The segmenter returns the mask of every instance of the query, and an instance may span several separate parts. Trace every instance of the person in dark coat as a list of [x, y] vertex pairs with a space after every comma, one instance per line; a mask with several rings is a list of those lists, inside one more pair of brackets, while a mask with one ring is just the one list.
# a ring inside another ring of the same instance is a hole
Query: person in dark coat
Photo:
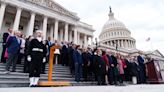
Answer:
[[61, 51], [61, 63], [64, 67], [64, 65], [68, 66], [68, 49], [66, 45], [67, 44], [64, 44]]
[[26, 39], [25, 44], [25, 56], [24, 67], [24, 71], [23, 69], [24, 73], [29, 73], [29, 69], [30, 63], [27, 59], [28, 54], [29, 56], [29, 51], [30, 43], [33, 38], [33, 36], [30, 36]]
[[118, 67], [118, 63], [117, 58], [113, 55], [111, 55], [112, 60], [111, 65], [111, 70], [112, 68], [111, 75], [113, 79], [112, 80], [112, 84], [114, 82], [115, 85], [118, 85], [118, 77], [119, 73], [117, 67]]
[[8, 31], [8, 32], [3, 33], [3, 41], [2, 45], [3, 49], [2, 47], [1, 61], [2, 63], [6, 63], [6, 58], [4, 57], [6, 48], [7, 37], [8, 38], [12, 31], [13, 30], [9, 28]]
[[107, 85], [108, 78], [107, 74], [108, 74], [109, 65], [109, 61], [108, 56], [107, 57], [106, 51], [102, 51], [102, 58], [105, 64], [105, 69], [106, 67], [105, 72], [106, 72], [105, 75], [105, 79]]
[[130, 61], [129, 66], [130, 72], [129, 73], [131, 77], [131, 79], [133, 82], [132, 78], [136, 78], [138, 85], [140, 83], [139, 74], [140, 71], [139, 66], [135, 58], [135, 56], [133, 59], [130, 59], [129, 63]]
[[108, 74], [108, 78], [109, 84], [113, 85], [114, 83], [114, 74], [113, 76], [114, 72], [113, 74], [114, 70], [113, 67], [114, 67], [112, 58], [110, 54], [106, 55], [108, 56], [109, 66]]
[[50, 48], [50, 47], [48, 43], [48, 40], [44, 40], [43, 43], [46, 48], [46, 59], [43, 63], [42, 61], [41, 73], [43, 74], [47, 74], [45, 73], [46, 65], [48, 62], [49, 58], [49, 54], [50, 50], [49, 52]]
[[105, 80], [106, 69], [105, 60], [104, 62], [101, 56], [101, 54], [102, 54], [100, 49], [97, 49], [94, 54], [95, 54], [93, 57], [93, 63], [95, 71], [96, 77], [97, 77], [98, 85], [106, 85]]
[[16, 64], [18, 57], [18, 52], [20, 48], [20, 39], [18, 37], [20, 34], [20, 32], [16, 31], [14, 34], [16, 35], [12, 36], [9, 37], [7, 42], [6, 43], [6, 47], [8, 51], [8, 58], [6, 64], [6, 69], [5, 73], [9, 73], [11, 63], [12, 65], [12, 72], [15, 72], [16, 70]]
[[89, 64], [88, 71], [89, 75], [88, 73], [88, 80], [93, 80], [94, 79], [92, 65], [93, 60], [93, 56], [92, 49], [90, 48], [87, 49], [87, 53], [90, 63]]
[[80, 46], [79, 45], [75, 47], [77, 48], [75, 50], [74, 48], [73, 54], [73, 58], [75, 69], [75, 81], [79, 82], [81, 80], [82, 72], [82, 64], [83, 64], [81, 51], [80, 50]]
[[145, 66], [143, 57], [139, 55], [138, 57], [137, 55], [137, 59], [139, 66], [140, 70], [139, 75], [140, 83], [146, 83], [146, 67]]
[[42, 39], [42, 31], [38, 30], [36, 32], [36, 36], [35, 38], [31, 40], [30, 44], [29, 51], [28, 61], [30, 61], [30, 70], [29, 74], [30, 82], [30, 87], [34, 87], [38, 85], [38, 83], [41, 71], [42, 63], [46, 61], [46, 51], [47, 53], [46, 48], [47, 47], [43, 44]]
[[72, 75], [74, 75], [74, 69], [75, 71], [74, 65], [73, 56], [73, 52], [76, 47], [76, 45], [74, 44], [72, 44], [72, 41], [69, 45], [68, 49], [68, 53], [69, 63], [69, 67]]
[[124, 59], [126, 66], [127, 67], [124, 67], [125, 80], [126, 81], [131, 81], [130, 72], [130, 63], [128, 59], [126, 58]]
[[88, 81], [89, 69], [90, 65], [90, 61], [89, 52], [88, 54], [86, 49], [83, 49], [82, 57], [83, 63], [83, 73], [84, 81]]

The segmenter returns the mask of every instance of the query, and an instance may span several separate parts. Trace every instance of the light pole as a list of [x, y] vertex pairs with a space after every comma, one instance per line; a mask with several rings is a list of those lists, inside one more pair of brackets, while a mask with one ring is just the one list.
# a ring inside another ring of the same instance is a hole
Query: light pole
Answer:
[[118, 49], [118, 45], [116, 41], [112, 41], [114, 42], [112, 43], [116, 45], [116, 46], [115, 48], [117, 53]]
[[95, 39], [96, 45], [96, 50], [98, 46], [98, 42], [96, 37]]

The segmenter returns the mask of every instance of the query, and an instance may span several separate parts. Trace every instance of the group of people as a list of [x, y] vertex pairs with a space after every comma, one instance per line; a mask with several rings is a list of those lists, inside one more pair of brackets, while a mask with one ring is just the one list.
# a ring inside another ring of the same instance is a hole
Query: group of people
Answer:
[[[97, 48], [92, 49], [88, 47], [89, 48], [80, 48], [80, 46], [78, 45], [73, 44], [69, 44], [65, 46], [67, 47], [64, 52], [69, 53], [65, 55], [67, 55], [67, 58], [64, 58], [68, 61], [64, 61], [70, 68], [71, 72], [75, 77], [75, 81], [79, 82], [80, 81], [97, 81], [97, 84], [100, 85], [105, 85], [109, 84], [114, 85], [124, 85], [123, 81], [128, 81], [126, 82], [132, 81], [137, 84], [146, 83], [146, 68], [144, 62], [144, 58], [140, 55], [133, 57], [128, 56], [124, 56], [118, 53], [113, 53], [108, 50], [105, 50]], [[63, 50], [62, 48], [61, 51]]]
[[41, 30], [36, 30], [35, 34], [32, 36], [27, 37], [29, 38], [25, 38], [21, 32], [17, 31], [12, 32], [14, 31], [12, 29], [8, 29], [8, 32], [3, 34], [3, 49], [1, 58], [1, 62], [6, 63], [6, 69], [5, 73], [10, 73], [10, 67], [12, 63], [12, 69], [11, 73], [16, 71], [16, 64], [19, 64], [24, 63], [24, 71], [25, 73], [29, 73], [30, 85], [30, 86], [34, 87], [38, 85], [39, 78], [41, 73], [45, 73], [45, 67], [49, 60], [49, 58], [50, 46], [57, 45], [61, 47], [57, 49], [54, 52], [54, 64], [60, 64], [64, 66], [68, 66], [70, 69], [71, 74], [72, 74], [77, 82], [82, 81], [97, 81], [98, 86], [99, 85], [105, 85], [109, 84], [114, 85], [123, 85], [123, 81], [136, 81], [136, 83], [146, 83], [146, 71], [143, 57], [139, 55], [140, 56], [133, 57], [127, 56], [123, 56], [118, 53], [112, 53], [108, 50], [103, 50], [98, 48], [82, 47], [71, 42], [65, 42], [51, 41], [51, 39], [49, 36], [48, 40], [43, 40], [43, 35]]
[[[1, 62], [6, 64], [5, 72], [3, 73], [7, 74], [11, 72], [16, 72], [16, 65], [19, 64], [24, 63], [24, 71], [25, 73], [29, 73], [30, 85], [31, 86], [37, 86], [38, 84], [39, 78], [41, 73], [45, 71], [45, 66], [48, 49], [48, 47], [46, 41], [43, 41], [42, 31], [38, 30], [36, 30], [36, 33], [32, 36], [30, 36], [26, 39], [20, 31], [13, 31], [12, 29], [8, 29], [8, 32], [3, 34], [3, 49], [1, 58]], [[10, 66], [12, 65], [12, 70], [10, 70]]]

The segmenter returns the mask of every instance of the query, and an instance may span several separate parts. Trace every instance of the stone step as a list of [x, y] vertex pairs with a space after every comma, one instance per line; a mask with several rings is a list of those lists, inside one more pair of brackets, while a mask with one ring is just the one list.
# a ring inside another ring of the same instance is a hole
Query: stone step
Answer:
[[[53, 68], [62, 69], [69, 69], [69, 67], [61, 66], [53, 66]], [[0, 65], [0, 68], [6, 67], [6, 65]], [[15, 65], [17, 66], [16, 67], [21, 68], [25, 67], [23, 66]], [[48, 69], [48, 66], [45, 67]]]
[[[18, 63], [16, 71], [18, 72], [11, 72], [8, 74], [4, 74], [5, 68], [5, 64], [0, 64], [0, 87], [28, 87], [29, 85], [29, 76], [28, 78], [29, 74], [27, 73], [23, 73], [23, 65], [19, 65]], [[92, 81], [86, 82], [78, 82], [74, 81], [74, 78], [70, 72], [69, 67], [64, 66], [60, 65], [54, 65], [53, 70], [52, 77], [53, 81], [69, 81], [71, 84], [71, 86], [82, 86], [95, 85], [98, 83], [94, 81], [90, 82]], [[48, 74], [41, 74], [40, 81], [46, 81], [47, 79]], [[46, 67], [46, 73], [48, 73], [48, 64]], [[83, 81], [83, 78], [82, 79]]]
[[[53, 66], [53, 68], [64, 69], [69, 69], [69, 67], [61, 66]], [[25, 66], [16, 65], [16, 67], [23, 68]], [[6, 65], [0, 65], [0, 69], [2, 67], [6, 67]], [[46, 66], [47, 69], [49, 66]], [[11, 64], [11, 66], [12, 66], [12, 65]]]
[[[3, 81], [1, 80], [6, 81], [11, 81], [9, 80], [14, 81], [20, 81], [21, 79], [21, 81], [25, 80], [28, 81], [29, 79], [29, 77], [27, 76], [0, 76], [0, 81]], [[52, 77], [52, 80], [56, 81], [54, 80], [61, 81], [73, 81], [74, 79], [74, 78], [60, 77]], [[40, 80], [45, 80], [43, 81], [47, 80], [47, 77], [40, 77]]]
[[[59, 64], [60, 65], [53, 65], [53, 67], [62, 68], [70, 68], [67, 66], [63, 66]], [[16, 66], [21, 67], [25, 66], [22, 64], [17, 64]], [[6, 66], [6, 64], [2, 63], [0, 63], [0, 66]], [[48, 67], [48, 64], [46, 64], [46, 67]]]
[[[64, 69], [60, 69], [56, 68], [52, 70], [55, 72], [70, 72], [69, 68], [68, 70]], [[21, 72], [23, 71], [23, 68], [18, 68], [17, 66], [16, 71]], [[5, 69], [5, 67], [1, 68], [0, 67], [0, 71], [6, 70]], [[48, 71], [48, 69], [45, 69], [45, 71]], [[10, 70], [12, 69], [11, 67]]]
[[[22, 76], [20, 75], [24, 76], [28, 76], [30, 74], [28, 73], [15, 72], [9, 72], [11, 73], [7, 74], [6, 75], [11, 75], [9, 74], [13, 75], [15, 75]], [[72, 74], [68, 73], [54, 72], [56, 73], [52, 73], [52, 76], [59, 75], [68, 76], [72, 76]], [[41, 76], [44, 75], [42, 76], [47, 76], [49, 74], [47, 73], [45, 74], [41, 74]], [[3, 73], [5, 72], [0, 72], [0, 75], [5, 75], [5, 74]]]
[[[52, 75], [73, 75], [71, 73], [63, 72], [52, 72]], [[0, 71], [3, 75], [4, 73], [4, 71]], [[24, 73], [22, 72], [17, 72], [20, 73]], [[45, 73], [48, 74], [48, 72]], [[10, 73], [12, 73], [11, 71]]]
[[[10, 74], [5, 74], [2, 72], [0, 72], [0, 76], [29, 76], [29, 73], [23, 73], [13, 72], [8, 73]], [[52, 77], [64, 77], [71, 78], [73, 76], [70, 74], [59, 74], [55, 73], [57, 74], [52, 74]], [[49, 75], [47, 74], [42, 74], [40, 76], [48, 77], [47, 76]]]
[[0, 81], [0, 88], [4, 88], [7, 87], [5, 88], [12, 87], [28, 87], [29, 85], [29, 81], [16, 81], [18, 82], [12, 81], [2, 81], [4, 80]]
[[[0, 88], [4, 88], [4, 87], [8, 88], [9, 87], [28, 87], [29, 85], [29, 81], [2, 81], [4, 80], [0, 81]], [[69, 81], [71, 85], [69, 86], [89, 86], [93, 85], [93, 86], [97, 84], [97, 82], [89, 82], [91, 81], [87, 82], [81, 82]]]
[[[70, 74], [70, 71], [66, 71], [58, 70], [53, 70], [53, 73], [61, 73], [66, 74]], [[16, 68], [16, 72], [20, 72], [23, 73], [23, 70], [17, 69]], [[4, 72], [5, 70], [6, 69], [1, 69], [0, 67], [0, 72]], [[47, 73], [48, 73], [48, 71], [44, 71]], [[10, 68], [10, 70], [11, 70], [11, 69]]]

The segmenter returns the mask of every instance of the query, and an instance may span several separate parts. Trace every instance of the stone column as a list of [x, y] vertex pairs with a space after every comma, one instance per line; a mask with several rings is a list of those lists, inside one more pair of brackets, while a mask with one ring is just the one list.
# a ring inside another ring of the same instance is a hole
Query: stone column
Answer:
[[127, 48], [129, 48], [129, 40], [127, 40]]
[[0, 14], [0, 31], [2, 26], [2, 25], [5, 13], [6, 5], [5, 3], [1, 3]]
[[123, 40], [121, 40], [121, 47], [124, 48]]
[[84, 34], [84, 46], [87, 47], [88, 45], [87, 36], [88, 35]]
[[54, 41], [53, 36], [54, 25], [52, 24], [51, 23], [50, 33], [51, 41]]
[[69, 41], [72, 42], [72, 30], [70, 30], [69, 35]]
[[91, 45], [95, 44], [93, 42], [93, 37], [91, 37]]
[[127, 45], [127, 40], [125, 40], [125, 48], [129, 47]]
[[127, 46], [129, 49], [129, 40], [127, 40]]
[[60, 29], [60, 41], [63, 41], [63, 29]]
[[112, 41], [109, 41], [109, 45], [112, 46]]
[[113, 46], [113, 41], [111, 41], [111, 46]]
[[79, 32], [77, 32], [77, 44], [80, 44], [80, 39]]
[[120, 47], [120, 44], [118, 39], [117, 42], [117, 46]]
[[129, 48], [129, 40], [127, 40], [127, 48]]
[[55, 26], [54, 31], [54, 40], [58, 40], [58, 28], [59, 22], [60, 21], [56, 20], [55, 21], [54, 28]]
[[64, 39], [67, 43], [68, 41], [68, 23], [65, 23], [65, 32]]
[[135, 46], [135, 42], [133, 40], [132, 42], [132, 48], [136, 47]]
[[78, 44], [77, 39], [77, 30], [78, 29], [74, 28], [74, 44]]
[[121, 40], [119, 40], [119, 45], [121, 48]]
[[130, 45], [132, 49], [133, 47], [133, 43], [132, 42], [134, 41], [130, 41]]
[[20, 22], [21, 15], [22, 9], [21, 8], [17, 8], [17, 10], [14, 22], [13, 29], [14, 31], [12, 32], [17, 31], [18, 31]]
[[29, 25], [27, 33], [27, 36], [33, 35], [34, 26], [35, 20], [35, 13], [33, 11], [31, 14]]
[[130, 48], [131, 48], [130, 41], [131, 40], [128, 41], [129, 47]]
[[47, 26], [48, 17], [46, 16], [44, 16], [43, 23], [43, 40], [46, 40]]

